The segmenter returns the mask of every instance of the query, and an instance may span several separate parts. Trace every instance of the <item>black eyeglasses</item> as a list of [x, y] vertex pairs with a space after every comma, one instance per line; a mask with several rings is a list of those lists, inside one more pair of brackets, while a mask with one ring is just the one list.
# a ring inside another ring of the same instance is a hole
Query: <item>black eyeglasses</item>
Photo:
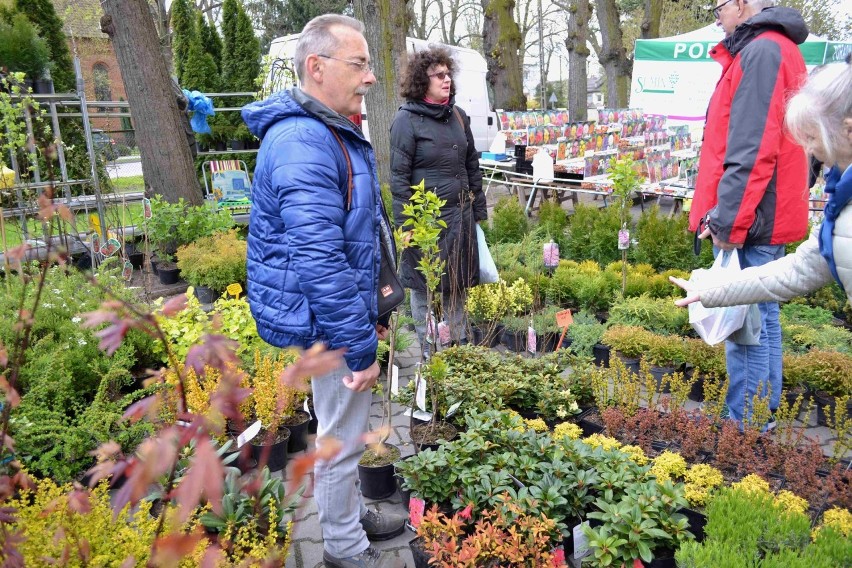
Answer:
[[373, 67], [369, 62], [363, 61], [351, 60], [338, 58], [322, 54], [317, 54], [318, 57], [334, 60], [346, 63], [353, 66], [358, 67], [363, 74], [367, 74], [373, 72]]
[[452, 73], [448, 71], [441, 71], [433, 74], [427, 75], [429, 78], [436, 77], [443, 82], [448, 76], [452, 81]]
[[717, 19], [719, 19], [719, 15], [722, 7], [735, 0], [726, 0], [726, 1], [712, 9], [713, 16]]

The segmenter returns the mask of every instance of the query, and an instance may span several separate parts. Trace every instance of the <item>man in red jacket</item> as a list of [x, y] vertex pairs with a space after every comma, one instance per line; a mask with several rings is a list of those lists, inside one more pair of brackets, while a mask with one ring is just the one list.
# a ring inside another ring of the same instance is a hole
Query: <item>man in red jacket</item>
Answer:
[[[727, 36], [709, 53], [723, 66], [722, 74], [709, 104], [694, 199], [690, 215], [690, 229], [701, 233], [702, 239], [711, 235], [716, 252], [737, 249], [741, 267], [761, 265], [783, 256], [785, 244], [799, 240], [806, 235], [808, 208], [808, 167], [805, 152], [782, 130], [786, 103], [806, 79], [807, 71], [798, 46], [809, 36], [806, 25], [799, 11], [783, 7], [773, 7], [775, 0], [717, 0], [713, 13]], [[727, 366], [730, 382], [727, 399], [731, 418], [741, 423], [751, 416], [750, 406], [755, 395], [770, 392], [769, 409], [774, 412], [780, 402], [782, 353], [778, 303], [759, 304], [762, 325], [759, 342], [732, 336], [726, 343]], [[767, 427], [774, 427], [774, 414]]]

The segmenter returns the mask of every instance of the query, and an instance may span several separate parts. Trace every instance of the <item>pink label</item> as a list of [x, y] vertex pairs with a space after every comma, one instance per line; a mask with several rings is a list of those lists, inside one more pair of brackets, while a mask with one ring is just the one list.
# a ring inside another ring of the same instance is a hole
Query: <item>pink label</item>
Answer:
[[533, 327], [530, 326], [528, 329], [528, 346], [527, 348], [530, 353], [535, 353], [537, 349], [536, 340], [536, 333]]
[[442, 321], [438, 325], [438, 335], [441, 345], [445, 346], [450, 344], [451, 340], [450, 329], [447, 323]]
[[425, 508], [425, 501], [420, 498], [412, 496], [409, 503], [409, 522], [415, 529], [419, 528], [422, 520]]

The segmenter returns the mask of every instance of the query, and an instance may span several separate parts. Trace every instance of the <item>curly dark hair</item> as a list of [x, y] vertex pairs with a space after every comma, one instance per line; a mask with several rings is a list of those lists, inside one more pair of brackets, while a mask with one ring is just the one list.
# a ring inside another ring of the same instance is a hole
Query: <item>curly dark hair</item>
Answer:
[[[434, 65], [444, 65], [452, 75], [455, 70], [455, 63], [448, 48], [436, 46], [430, 46], [430, 48], [410, 55], [406, 69], [400, 84], [400, 96], [407, 100], [423, 100], [428, 90], [430, 79], [428, 75], [428, 69]], [[454, 96], [456, 91], [455, 86], [455, 81], [452, 81], [450, 89], [450, 97]]]

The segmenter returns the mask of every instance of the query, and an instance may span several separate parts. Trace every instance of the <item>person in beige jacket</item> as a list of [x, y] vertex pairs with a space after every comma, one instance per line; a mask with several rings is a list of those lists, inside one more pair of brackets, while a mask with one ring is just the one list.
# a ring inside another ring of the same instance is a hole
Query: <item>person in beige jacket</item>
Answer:
[[710, 288], [699, 288], [693, 283], [671, 276], [670, 281], [687, 291], [687, 297], [674, 302], [681, 307], [699, 300], [706, 307], [719, 307], [771, 301], [785, 301], [813, 291], [836, 279], [852, 303], [852, 66], [847, 58], [847, 64], [826, 66], [813, 74], [802, 88], [789, 102], [785, 122], [790, 133], [809, 153], [826, 164], [835, 164], [826, 176], [826, 193], [829, 197], [823, 223], [814, 229], [809, 238], [796, 249], [795, 253], [764, 265], [746, 268], [732, 281]]

